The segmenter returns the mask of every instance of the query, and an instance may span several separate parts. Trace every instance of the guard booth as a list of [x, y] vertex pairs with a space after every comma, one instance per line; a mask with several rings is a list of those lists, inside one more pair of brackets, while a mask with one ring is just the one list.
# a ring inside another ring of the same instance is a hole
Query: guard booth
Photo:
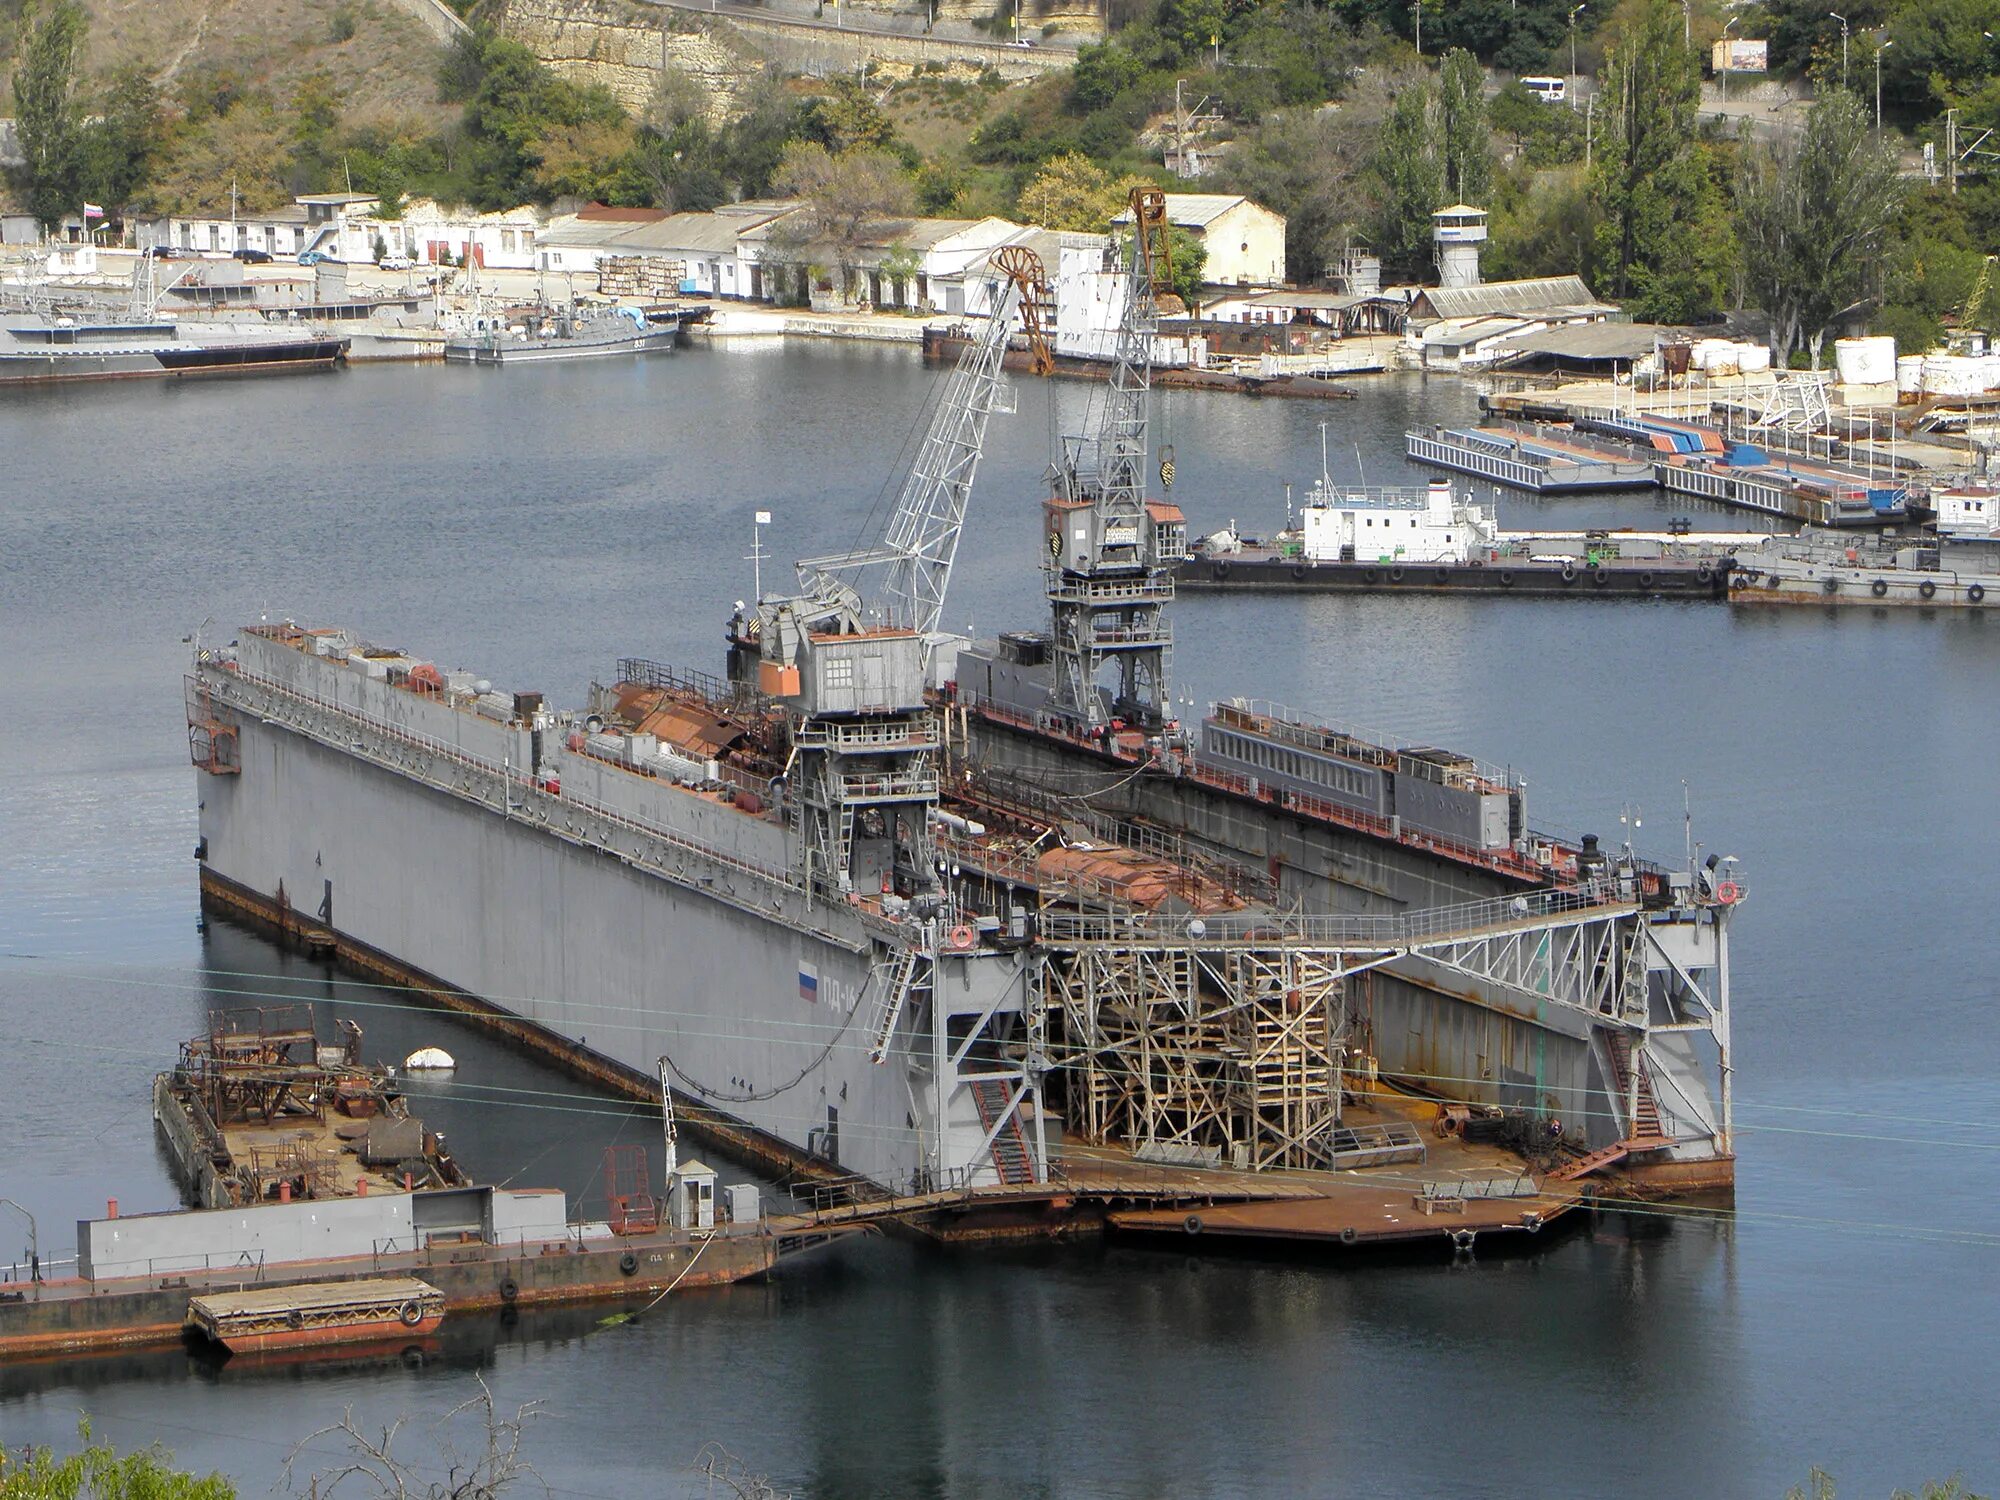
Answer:
[[709, 1231], [715, 1228], [716, 1172], [698, 1161], [689, 1161], [682, 1164], [671, 1180], [669, 1202], [670, 1220], [675, 1229]]

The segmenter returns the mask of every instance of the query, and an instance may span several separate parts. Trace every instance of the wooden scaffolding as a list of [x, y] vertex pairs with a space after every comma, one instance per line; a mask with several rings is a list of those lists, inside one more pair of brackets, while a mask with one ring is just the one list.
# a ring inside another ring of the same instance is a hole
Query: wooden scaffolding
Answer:
[[1294, 946], [1204, 945], [1192, 938], [1185, 943], [1123, 942], [1043, 944], [1041, 1047], [1071, 1132], [1086, 1140], [1123, 1143], [1146, 1155], [1259, 1169], [1329, 1166], [1340, 1115], [1340, 1052], [1345, 1032], [1341, 954]]

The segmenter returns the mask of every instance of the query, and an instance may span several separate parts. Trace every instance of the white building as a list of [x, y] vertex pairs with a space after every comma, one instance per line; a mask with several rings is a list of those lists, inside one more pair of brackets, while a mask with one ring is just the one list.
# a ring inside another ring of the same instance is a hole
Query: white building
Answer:
[[2000, 540], [2000, 490], [1982, 486], [1964, 486], [1934, 490], [1931, 498], [1935, 509], [1937, 532], [1942, 536], [1968, 540]]
[[[1286, 218], [1241, 195], [1185, 193], [1165, 193], [1166, 219], [1198, 240], [1206, 251], [1203, 279], [1210, 286], [1279, 286], [1286, 284]], [[1131, 216], [1129, 208], [1113, 220], [1115, 226], [1130, 226]]]
[[[1119, 248], [1107, 237], [1067, 233], [1061, 235], [1050, 281], [1056, 307], [1053, 346], [1059, 356], [1108, 361], [1116, 357], [1127, 274], [1121, 267]], [[1156, 335], [1153, 354], [1156, 366], [1205, 367], [1208, 347], [1205, 337], [1183, 333]]]
[[1388, 566], [1466, 561], [1475, 549], [1492, 545], [1497, 537], [1497, 512], [1457, 499], [1450, 480], [1433, 480], [1427, 486], [1386, 489], [1342, 488], [1323, 477], [1300, 512], [1301, 549], [1305, 558], [1328, 561], [1376, 561]]

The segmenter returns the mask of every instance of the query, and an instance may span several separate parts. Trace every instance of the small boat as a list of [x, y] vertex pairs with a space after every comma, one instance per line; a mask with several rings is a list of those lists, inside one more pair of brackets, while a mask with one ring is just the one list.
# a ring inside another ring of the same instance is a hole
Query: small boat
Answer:
[[408, 1055], [404, 1062], [404, 1071], [447, 1071], [455, 1069], [455, 1058], [442, 1048], [432, 1046], [419, 1049]]
[[443, 1319], [446, 1301], [441, 1291], [414, 1276], [314, 1283], [237, 1292], [209, 1293], [190, 1298], [186, 1324], [234, 1353], [380, 1341], [396, 1337], [422, 1337], [436, 1332]]
[[471, 334], [447, 341], [443, 353], [447, 362], [487, 365], [505, 365], [668, 352], [679, 342], [679, 322], [656, 326], [637, 308], [619, 307], [599, 310], [559, 309], [538, 306], [475, 318]]
[[2000, 609], [2000, 535], [1986, 540], [1968, 540], [1961, 536], [1838, 537], [1810, 529], [1795, 537], [1773, 537], [1736, 557], [1730, 580], [1729, 599], [1740, 604], [1806, 604]]

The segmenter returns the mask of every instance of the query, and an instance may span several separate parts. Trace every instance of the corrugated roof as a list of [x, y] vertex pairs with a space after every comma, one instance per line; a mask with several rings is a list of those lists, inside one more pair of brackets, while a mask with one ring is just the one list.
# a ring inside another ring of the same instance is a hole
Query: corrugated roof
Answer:
[[1681, 334], [1681, 330], [1650, 324], [1595, 322], [1546, 329], [1508, 340], [1510, 354], [1597, 361], [1638, 358], [1651, 352], [1656, 343], [1670, 342]]
[[[1168, 221], [1183, 228], [1202, 228], [1238, 205], [1250, 202], [1243, 194], [1166, 193], [1164, 198]], [[1131, 223], [1129, 208], [1114, 218], [1113, 223]]]
[[648, 223], [657, 222], [669, 216], [666, 211], [654, 208], [611, 206], [597, 203], [593, 203], [578, 211], [574, 218], [580, 220], [601, 223]]
[[1427, 287], [1418, 294], [1412, 309], [1413, 317], [1470, 318], [1490, 315], [1539, 312], [1558, 307], [1599, 306], [1580, 275], [1562, 276], [1490, 283], [1464, 288]]

